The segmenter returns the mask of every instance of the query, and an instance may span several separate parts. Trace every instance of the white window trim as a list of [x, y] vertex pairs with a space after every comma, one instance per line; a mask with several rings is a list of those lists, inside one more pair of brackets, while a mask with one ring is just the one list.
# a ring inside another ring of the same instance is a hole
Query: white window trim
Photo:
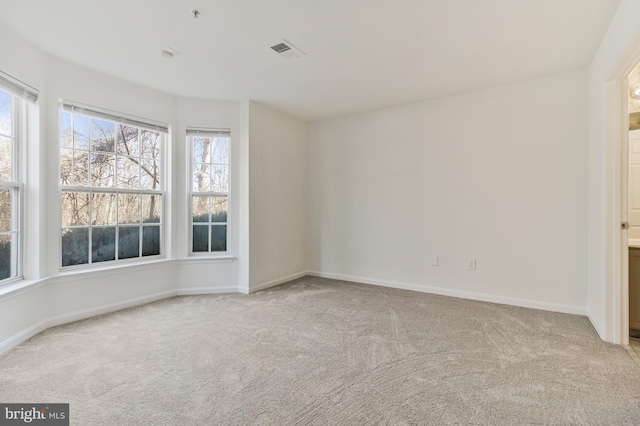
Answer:
[[[193, 127], [186, 127], [187, 159], [187, 213], [188, 231], [187, 246], [189, 258], [193, 259], [197, 258], [218, 259], [224, 261], [231, 261], [235, 260], [230, 230], [232, 226], [233, 208], [233, 204], [232, 200], [234, 196], [232, 181], [233, 172], [232, 167], [232, 151], [233, 137], [229, 128], [213, 128]], [[228, 192], [193, 192], [193, 145], [192, 136], [220, 136], [229, 138], [228, 166]], [[226, 251], [193, 252], [193, 195], [214, 196], [227, 196], [226, 245]]]
[[39, 91], [31, 86], [12, 76], [1, 71], [0, 72], [0, 87], [4, 90], [16, 96], [28, 101], [36, 103], [39, 95]]
[[111, 110], [65, 99], [60, 99], [61, 107], [64, 111], [102, 119], [128, 125], [134, 127], [142, 128], [168, 134], [170, 130], [167, 124], [157, 121]]
[[[17, 201], [12, 205], [12, 217], [16, 222], [15, 229], [4, 234], [17, 234], [16, 245], [12, 245], [12, 255], [17, 259], [11, 264], [12, 276], [0, 281], [0, 287], [23, 280], [24, 262], [26, 258], [24, 230], [25, 198], [24, 193], [25, 189], [26, 165], [24, 158], [26, 143], [26, 102], [21, 95], [28, 92], [19, 90], [24, 83], [0, 71], [0, 89], [12, 95], [13, 99], [12, 106], [12, 132], [13, 136], [2, 135], [13, 139], [12, 152], [12, 163], [13, 181], [0, 181], [0, 186], [15, 189]], [[37, 90], [33, 89], [36, 97], [30, 99], [37, 100]]]

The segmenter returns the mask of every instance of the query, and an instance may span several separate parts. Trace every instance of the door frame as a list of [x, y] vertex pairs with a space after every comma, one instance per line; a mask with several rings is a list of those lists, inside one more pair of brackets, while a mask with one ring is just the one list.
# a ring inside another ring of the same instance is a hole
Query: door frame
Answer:
[[605, 191], [605, 260], [604, 306], [605, 322], [604, 339], [613, 343], [625, 345], [629, 345], [629, 270], [628, 231], [621, 229], [621, 223], [627, 221], [628, 191], [628, 147], [629, 141], [628, 96], [628, 76], [640, 62], [640, 34], [633, 42], [604, 85], [605, 95]]

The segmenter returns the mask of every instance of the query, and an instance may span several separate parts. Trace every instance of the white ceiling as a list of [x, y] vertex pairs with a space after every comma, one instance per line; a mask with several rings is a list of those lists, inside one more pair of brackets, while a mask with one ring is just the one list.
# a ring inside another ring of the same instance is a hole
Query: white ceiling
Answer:
[[[620, 0], [100, 0], [0, 0], [0, 21], [51, 54], [74, 63], [178, 96], [219, 99], [250, 99], [262, 102], [306, 120], [314, 120], [433, 98], [555, 73], [588, 67]], [[288, 40], [306, 53], [303, 58], [287, 60], [269, 48], [283, 39]], [[161, 57], [160, 51], [168, 46], [183, 53], [170, 60]], [[195, 8], [201, 11], [200, 19], [194, 19], [190, 11]]]

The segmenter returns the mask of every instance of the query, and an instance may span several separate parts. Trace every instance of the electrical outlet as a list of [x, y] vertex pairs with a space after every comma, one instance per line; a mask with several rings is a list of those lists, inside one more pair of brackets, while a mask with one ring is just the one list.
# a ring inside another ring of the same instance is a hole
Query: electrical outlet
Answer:
[[476, 259], [473, 259], [469, 261], [468, 265], [468, 269], [471, 270], [476, 270]]
[[438, 256], [434, 256], [432, 259], [432, 266], [439, 266], [439, 258]]

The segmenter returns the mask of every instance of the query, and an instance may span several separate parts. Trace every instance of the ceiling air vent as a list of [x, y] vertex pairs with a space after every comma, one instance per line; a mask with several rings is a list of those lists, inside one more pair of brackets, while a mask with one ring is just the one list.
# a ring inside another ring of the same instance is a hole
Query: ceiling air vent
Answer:
[[283, 40], [283, 42], [270, 47], [275, 51], [280, 54], [284, 57], [288, 59], [294, 58], [298, 58], [306, 54], [301, 51], [294, 46], [286, 40]]

